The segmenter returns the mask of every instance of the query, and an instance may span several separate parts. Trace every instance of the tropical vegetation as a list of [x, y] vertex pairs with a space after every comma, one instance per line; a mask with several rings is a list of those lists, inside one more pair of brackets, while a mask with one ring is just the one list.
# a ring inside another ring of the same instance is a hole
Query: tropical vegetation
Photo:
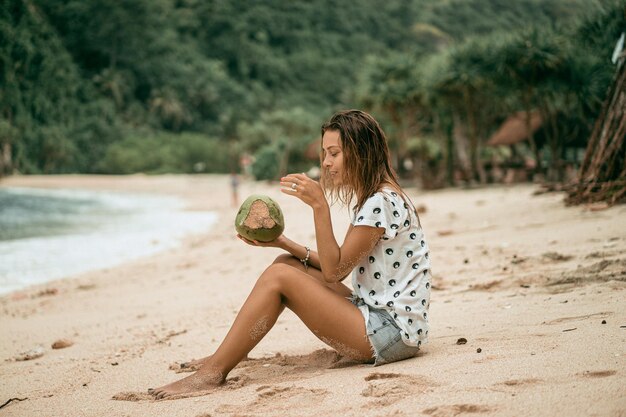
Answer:
[[[240, 171], [243, 156], [255, 162], [245, 172], [259, 179], [271, 179], [290, 170], [305, 170], [317, 163], [310, 146], [319, 136], [319, 126], [335, 109], [360, 107], [376, 115], [388, 131], [396, 165], [403, 178], [433, 187], [447, 184], [495, 181], [493, 166], [532, 160], [532, 174], [563, 181], [567, 165], [578, 165], [616, 69], [611, 57], [616, 41], [626, 28], [624, 5], [621, 0], [367, 0], [352, 2], [285, 0], [2, 0], [0, 8], [0, 173], [106, 173], [225, 172]], [[533, 113], [541, 115], [541, 127], [514, 146], [487, 146], [487, 141], [509, 116], [520, 111], [528, 124]]]

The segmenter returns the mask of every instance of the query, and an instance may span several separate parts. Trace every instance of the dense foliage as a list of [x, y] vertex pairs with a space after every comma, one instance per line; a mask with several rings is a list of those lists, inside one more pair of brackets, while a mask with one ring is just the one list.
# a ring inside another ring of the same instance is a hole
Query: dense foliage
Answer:
[[485, 180], [484, 162], [494, 151], [484, 147], [485, 140], [510, 112], [540, 109], [546, 127], [529, 141], [538, 159], [556, 167], [568, 147], [584, 145], [614, 70], [608, 58], [619, 35], [625, 29], [623, 3], [618, 0], [401, 0], [345, 2], [330, 1], [149, 0], [0, 0], [0, 172], [45, 173], [74, 172], [97, 173], [227, 172], [239, 169], [240, 156], [250, 154], [256, 161], [250, 171], [258, 178], [272, 178], [291, 169], [304, 170], [315, 163], [308, 146], [318, 135], [320, 123], [335, 109], [359, 106], [375, 113], [383, 122], [391, 137], [397, 164], [405, 176], [431, 177], [433, 183], [441, 182], [441, 172], [459, 170], [469, 179]]

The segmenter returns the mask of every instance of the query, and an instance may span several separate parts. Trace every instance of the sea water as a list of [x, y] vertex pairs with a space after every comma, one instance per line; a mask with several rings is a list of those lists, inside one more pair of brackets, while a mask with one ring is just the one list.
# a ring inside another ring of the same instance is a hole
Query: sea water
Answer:
[[180, 245], [184, 237], [191, 234], [204, 232], [217, 218], [215, 213], [207, 211], [184, 211], [184, 202], [174, 197], [67, 189], [49, 190], [26, 188], [0, 188], [0, 294], [28, 286], [93, 270], [114, 266], [130, 260], [149, 255]]

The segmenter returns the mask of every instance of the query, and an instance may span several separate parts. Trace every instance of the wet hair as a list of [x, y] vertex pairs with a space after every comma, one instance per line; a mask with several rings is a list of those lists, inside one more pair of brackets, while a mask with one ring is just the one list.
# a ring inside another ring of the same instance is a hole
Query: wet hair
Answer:
[[399, 185], [398, 177], [391, 165], [391, 158], [386, 136], [379, 124], [371, 115], [359, 110], [346, 110], [335, 113], [321, 128], [322, 137], [326, 131], [335, 131], [339, 133], [343, 154], [343, 175], [341, 184], [336, 186], [330, 178], [328, 168], [323, 167], [324, 149], [321, 153], [322, 170], [320, 183], [332, 202], [338, 201], [349, 207], [353, 200], [357, 200], [353, 208], [355, 213], [362, 208], [366, 200], [386, 185], [403, 195], [406, 201], [410, 201]]

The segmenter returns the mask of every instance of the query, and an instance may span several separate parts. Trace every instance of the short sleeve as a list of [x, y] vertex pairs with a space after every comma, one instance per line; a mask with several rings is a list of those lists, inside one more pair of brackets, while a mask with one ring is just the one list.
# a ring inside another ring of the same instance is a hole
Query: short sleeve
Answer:
[[353, 226], [360, 226], [383, 227], [385, 230], [382, 238], [392, 239], [396, 236], [402, 222], [400, 209], [392, 200], [381, 193], [376, 193], [366, 201], [363, 207], [356, 214], [353, 221]]

